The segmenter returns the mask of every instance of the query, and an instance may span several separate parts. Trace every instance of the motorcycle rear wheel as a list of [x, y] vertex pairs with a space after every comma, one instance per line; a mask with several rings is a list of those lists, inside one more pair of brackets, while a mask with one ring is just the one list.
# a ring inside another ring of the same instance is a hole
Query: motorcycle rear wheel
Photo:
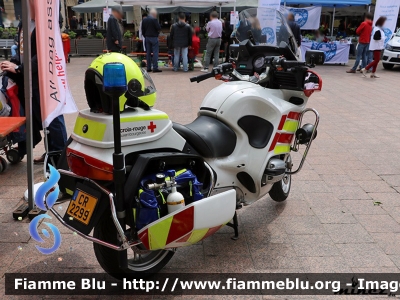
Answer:
[[[140, 278], [144, 278], [158, 272], [167, 264], [174, 254], [174, 251], [166, 250], [144, 251], [144, 253], [139, 254], [132, 249], [128, 249], [128, 269], [120, 269], [118, 261], [118, 251], [116, 251], [107, 247], [94, 243], [94, 251], [97, 259], [101, 267], [109, 274], [115, 278], [122, 280], [124, 278], [129, 279]], [[117, 231], [110, 215], [101, 219], [94, 229], [93, 237], [110, 243], [117, 244]]]

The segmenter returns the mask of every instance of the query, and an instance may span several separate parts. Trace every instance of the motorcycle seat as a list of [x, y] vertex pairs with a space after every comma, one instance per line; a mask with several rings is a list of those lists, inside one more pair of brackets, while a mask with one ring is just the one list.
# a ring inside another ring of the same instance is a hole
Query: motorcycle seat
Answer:
[[173, 124], [173, 129], [181, 135], [187, 142], [191, 146], [202, 156], [206, 158], [228, 157], [235, 149], [237, 137], [234, 131], [226, 125], [220, 121], [218, 119], [206, 116], [200, 116], [190, 124], [184, 125], [176, 123]]

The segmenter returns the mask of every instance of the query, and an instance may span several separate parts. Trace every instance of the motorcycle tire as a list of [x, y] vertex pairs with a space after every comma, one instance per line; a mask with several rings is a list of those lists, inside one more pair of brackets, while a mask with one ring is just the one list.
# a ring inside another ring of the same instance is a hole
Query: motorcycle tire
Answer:
[[[119, 267], [118, 256], [118, 251], [116, 251], [107, 247], [94, 243], [94, 251], [97, 259], [101, 267], [109, 274], [115, 278], [121, 280], [124, 278], [131, 280], [137, 278], [144, 278], [158, 272], [167, 264], [174, 254], [174, 251], [166, 250], [161, 250], [149, 251], [145, 255], [139, 254], [135, 255], [133, 249], [128, 249], [128, 269], [122, 269]], [[117, 231], [110, 215], [107, 215], [102, 218], [95, 227], [93, 235], [96, 238], [113, 244], [117, 244]]]
[[[269, 193], [269, 194], [272, 199], [273, 200], [277, 202], [281, 202], [285, 201], [288, 197], [290, 192], [291, 186], [291, 176], [290, 174], [286, 174], [283, 179], [273, 184], [273, 185]], [[286, 158], [286, 162], [290, 162], [291, 164], [291, 159], [290, 155]]]

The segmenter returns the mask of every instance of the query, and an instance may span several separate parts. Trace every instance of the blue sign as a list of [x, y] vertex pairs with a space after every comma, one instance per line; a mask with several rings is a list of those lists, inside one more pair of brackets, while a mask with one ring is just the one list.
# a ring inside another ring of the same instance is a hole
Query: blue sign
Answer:
[[313, 50], [317, 50], [324, 51], [325, 53], [325, 62], [327, 62], [333, 59], [335, 56], [337, 52], [337, 45], [334, 43], [321, 43], [313, 42], [311, 48]]
[[262, 29], [262, 35], [265, 35], [266, 37], [266, 43], [269, 44], [273, 44], [275, 40], [275, 34], [274, 30], [270, 27], [266, 27]]
[[[40, 186], [36, 193], [35, 198], [35, 202], [36, 206], [42, 210], [46, 211], [54, 205], [58, 198], [59, 192], [59, 188], [55, 186], [60, 179], [60, 175], [58, 171], [53, 167], [49, 164], [50, 172], [50, 176], [48, 180]], [[50, 254], [56, 251], [60, 247], [61, 243], [61, 235], [57, 227], [51, 223], [43, 222], [43, 224], [47, 225], [51, 232], [51, 233], [46, 229], [42, 229], [43, 236], [47, 239], [51, 238], [52, 233], [54, 240], [53, 246], [50, 248], [44, 248], [37, 245], [35, 246], [41, 253], [46, 254]], [[47, 214], [43, 214], [35, 217], [31, 222], [29, 226], [29, 230], [31, 237], [35, 240], [40, 243], [44, 243], [45, 242], [39, 234], [38, 229], [39, 221], [43, 219], [53, 219]], [[46, 196], [47, 192], [49, 194]]]
[[309, 15], [308, 10], [304, 9], [289, 9], [290, 12], [293, 13], [295, 20], [296, 23], [301, 27], [302, 27], [307, 23]]

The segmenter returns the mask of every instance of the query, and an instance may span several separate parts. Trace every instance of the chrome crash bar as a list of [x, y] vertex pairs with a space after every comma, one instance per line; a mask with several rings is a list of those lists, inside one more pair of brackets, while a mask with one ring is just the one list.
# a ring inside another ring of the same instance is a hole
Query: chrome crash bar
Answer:
[[[287, 171], [286, 174], [293, 175], [299, 172], [302, 168], [307, 156], [312, 143], [316, 135], [317, 131], [317, 129], [320, 119], [319, 113], [314, 109], [312, 108], [307, 108], [301, 113], [298, 125], [296, 132], [301, 126], [303, 117], [305, 113], [310, 111], [314, 113], [315, 115], [315, 121], [314, 126], [310, 140], [307, 144], [307, 146], [303, 154], [302, 160], [301, 161], [296, 171]], [[291, 148], [292, 151], [297, 152], [299, 151], [299, 146], [297, 138], [296, 138], [292, 147]]]
[[208, 170], [210, 174], [210, 187], [208, 192], [207, 197], [210, 197], [211, 194], [214, 189], [216, 183], [215, 180], [214, 172], [210, 165], [208, 163], [204, 162], [204, 164]]
[[79, 176], [69, 171], [59, 169], [58, 172], [64, 175], [70, 176], [78, 179], [82, 179], [88, 181], [93, 184], [97, 187], [103, 192], [108, 195], [110, 202], [110, 206], [112, 215], [112, 219], [117, 230], [121, 241], [122, 241], [122, 245], [116, 245], [102, 241], [89, 235], [84, 234], [78, 231], [73, 227], [66, 223], [56, 210], [52, 208], [49, 209], [60, 222], [66, 227], [71, 230], [75, 232], [82, 237], [92, 242], [99, 244], [117, 251], [122, 251], [141, 244], [141, 240], [132, 241], [128, 241], [128, 240], [117, 218], [116, 211], [114, 203], [114, 197], [112, 193], [105, 189], [95, 182], [85, 177]]

